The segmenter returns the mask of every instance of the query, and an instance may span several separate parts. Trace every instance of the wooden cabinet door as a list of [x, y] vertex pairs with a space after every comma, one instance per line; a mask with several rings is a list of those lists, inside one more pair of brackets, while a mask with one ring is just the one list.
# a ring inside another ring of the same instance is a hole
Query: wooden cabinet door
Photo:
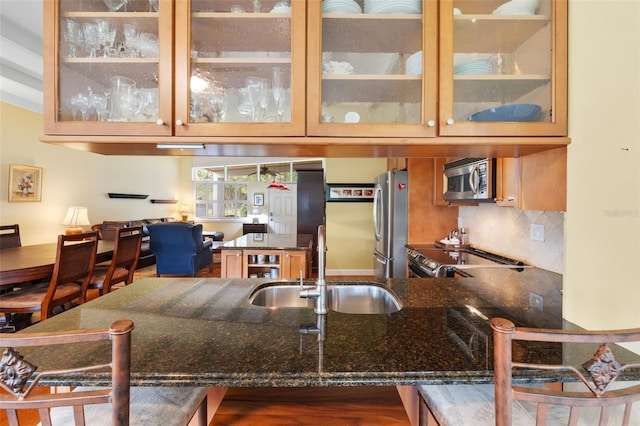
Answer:
[[[110, 11], [103, 2], [82, 0], [76, 2], [51, 0], [44, 2], [44, 118], [44, 132], [51, 135], [168, 136], [172, 135], [173, 87], [173, 2], [160, 0], [158, 10], [149, 11], [149, 2], [128, 2], [126, 10]], [[128, 43], [130, 39], [143, 41]]]
[[242, 250], [221, 250], [221, 278], [246, 278], [247, 276], [243, 275], [243, 261]]
[[305, 132], [306, 38], [306, 0], [291, 0], [290, 11], [274, 9], [275, 1], [262, 1], [260, 11], [254, 11], [250, 2], [236, 2], [244, 9], [237, 13], [229, 10], [237, 3], [219, 0], [206, 2], [196, 1], [175, 1], [176, 15], [175, 23], [176, 41], [175, 117], [178, 124], [175, 129], [175, 136], [303, 136]]
[[281, 278], [294, 279], [300, 278], [301, 272], [304, 279], [308, 276], [307, 251], [285, 251], [281, 271]]
[[[440, 0], [440, 71], [439, 136], [567, 136], [567, 0], [540, 0], [535, 13], [493, 14], [504, 1], [487, 0], [477, 1]], [[460, 9], [460, 14], [454, 14], [454, 7]]]
[[307, 135], [316, 136], [434, 137], [436, 133], [437, 73], [437, 1], [419, 2], [420, 8], [395, 13], [393, 3], [379, 13], [366, 10], [368, 5], [364, 3], [364, 13], [340, 13], [323, 7], [321, 0], [308, 0], [308, 37], [307, 66], [308, 72]]

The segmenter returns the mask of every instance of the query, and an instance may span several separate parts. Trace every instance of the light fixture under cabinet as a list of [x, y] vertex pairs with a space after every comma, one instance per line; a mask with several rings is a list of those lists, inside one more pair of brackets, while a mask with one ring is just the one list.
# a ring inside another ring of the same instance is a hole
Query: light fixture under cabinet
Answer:
[[158, 149], [205, 149], [205, 145], [203, 144], [170, 144], [166, 143], [168, 144], [158, 144], [156, 145]]

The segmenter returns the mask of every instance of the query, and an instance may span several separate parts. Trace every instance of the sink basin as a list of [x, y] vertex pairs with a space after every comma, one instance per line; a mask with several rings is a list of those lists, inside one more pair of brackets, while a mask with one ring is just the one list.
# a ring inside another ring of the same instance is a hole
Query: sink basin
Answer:
[[[356, 283], [327, 284], [327, 305], [329, 309], [337, 312], [353, 314], [380, 314], [398, 312], [402, 307], [401, 303], [394, 293], [376, 284], [363, 282]], [[249, 297], [250, 303], [257, 306], [283, 308], [313, 308], [315, 300], [300, 297], [300, 287], [295, 284], [286, 284], [279, 283], [268, 283], [257, 288]], [[305, 290], [313, 286], [304, 286]]]

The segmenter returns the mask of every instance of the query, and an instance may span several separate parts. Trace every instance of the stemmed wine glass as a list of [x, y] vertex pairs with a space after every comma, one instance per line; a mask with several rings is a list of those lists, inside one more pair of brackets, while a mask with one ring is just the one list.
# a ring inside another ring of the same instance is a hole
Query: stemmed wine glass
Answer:
[[82, 43], [82, 29], [79, 23], [71, 19], [65, 19], [63, 27], [63, 37], [65, 41], [68, 45], [68, 57], [77, 57], [77, 46]]
[[219, 122], [224, 115], [225, 105], [226, 101], [225, 90], [224, 86], [218, 82], [214, 81], [211, 86], [212, 91], [207, 98], [208, 105], [214, 122]]
[[90, 50], [89, 57], [93, 58], [97, 57], [97, 51], [100, 45], [98, 33], [98, 28], [97, 24], [89, 22], [85, 22], [83, 25], [83, 30], [84, 40], [87, 47]]
[[99, 45], [103, 47], [103, 57], [109, 57], [112, 51], [116, 36], [116, 28], [109, 22], [105, 20], [99, 20], [97, 23], [97, 33]]
[[288, 103], [288, 99], [289, 95], [287, 89], [283, 90], [276, 103], [277, 108], [278, 120], [279, 121], [281, 122]]
[[261, 83], [262, 83], [259, 96], [259, 103], [261, 110], [263, 120], [266, 120], [267, 111], [269, 104], [271, 93], [270, 95], [270, 90], [271, 82], [266, 79], [261, 79]]
[[272, 92], [276, 105], [277, 105], [283, 91], [283, 68], [279, 67], [272, 67]]
[[68, 106], [72, 114], [72, 117], [73, 121], [76, 121], [76, 116], [79, 110], [79, 108], [75, 100], [74, 96], [71, 96], [65, 100], [66, 105]]
[[104, 115], [107, 110], [108, 106], [108, 98], [106, 94], [91, 93], [90, 98], [92, 107], [96, 109], [97, 119], [99, 121], [105, 121]]

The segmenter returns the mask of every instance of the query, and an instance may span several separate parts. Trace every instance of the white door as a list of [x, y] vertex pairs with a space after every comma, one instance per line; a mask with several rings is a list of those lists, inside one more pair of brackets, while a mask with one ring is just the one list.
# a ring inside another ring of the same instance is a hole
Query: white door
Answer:
[[268, 191], [269, 201], [268, 199], [269, 213], [269, 232], [279, 234], [297, 234], [297, 184], [286, 184], [290, 191], [285, 191], [271, 187]]

